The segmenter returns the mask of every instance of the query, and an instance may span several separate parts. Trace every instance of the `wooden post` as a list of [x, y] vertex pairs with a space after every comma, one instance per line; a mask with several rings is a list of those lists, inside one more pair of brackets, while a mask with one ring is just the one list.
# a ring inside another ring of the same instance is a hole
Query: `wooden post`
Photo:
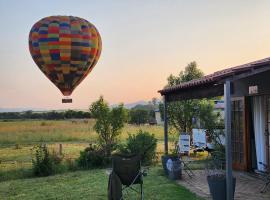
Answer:
[[59, 147], [59, 155], [62, 155], [62, 144], [60, 142]]
[[[269, 96], [264, 96], [264, 102], [265, 100], [264, 104], [266, 109], [265, 110], [265, 120], [266, 118], [265, 123], [265, 143], [266, 159], [266, 165], [269, 166], [270, 166], [269, 151], [270, 151], [269, 144], [269, 117], [268, 118], [269, 110]], [[269, 172], [269, 169], [268, 170]]]
[[226, 82], [224, 85], [224, 89], [225, 109], [225, 124], [226, 144], [226, 189], [227, 200], [233, 200], [233, 185], [232, 166], [232, 153], [231, 134], [231, 83], [230, 81], [226, 81]]
[[165, 95], [164, 97], [164, 151], [167, 156], [168, 152], [168, 124], [167, 109], [167, 100]]

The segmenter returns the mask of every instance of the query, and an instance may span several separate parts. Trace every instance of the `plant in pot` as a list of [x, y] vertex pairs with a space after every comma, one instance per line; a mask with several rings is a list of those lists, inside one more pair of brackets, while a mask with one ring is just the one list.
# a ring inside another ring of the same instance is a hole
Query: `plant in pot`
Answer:
[[178, 156], [177, 142], [175, 142], [174, 149], [172, 150], [170, 154], [164, 155], [162, 157], [162, 163], [165, 174], [167, 176], [171, 179], [174, 180], [181, 179], [182, 172], [181, 163]]
[[[225, 159], [221, 158], [225, 155], [221, 153], [223, 152], [216, 151], [212, 152], [212, 158], [208, 160], [206, 169], [207, 175], [207, 180], [210, 192], [213, 199], [214, 200], [226, 200], [226, 178], [225, 169]], [[234, 195], [236, 182], [236, 178], [234, 176], [233, 178], [233, 197]]]

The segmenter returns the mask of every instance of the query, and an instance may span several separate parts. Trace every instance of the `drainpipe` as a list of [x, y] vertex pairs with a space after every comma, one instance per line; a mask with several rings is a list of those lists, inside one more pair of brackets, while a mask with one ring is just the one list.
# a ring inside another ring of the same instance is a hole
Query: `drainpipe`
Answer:
[[233, 186], [232, 167], [232, 154], [231, 135], [231, 83], [230, 81], [226, 81], [224, 85], [224, 89], [225, 109], [225, 124], [226, 144], [226, 150], [225, 155], [226, 153], [226, 190], [227, 200], [233, 200]]
[[164, 98], [164, 151], [166, 156], [168, 153], [168, 124], [167, 109], [167, 99], [165, 95]]

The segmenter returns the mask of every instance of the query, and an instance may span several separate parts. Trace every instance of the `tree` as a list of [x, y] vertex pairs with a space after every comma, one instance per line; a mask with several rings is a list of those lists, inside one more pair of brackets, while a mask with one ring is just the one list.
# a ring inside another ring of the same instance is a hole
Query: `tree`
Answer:
[[153, 97], [151, 103], [153, 104], [154, 108], [156, 108], [158, 101], [159, 100], [155, 97]]
[[[180, 132], [182, 132], [191, 133], [192, 127], [192, 119], [200, 114], [200, 100], [183, 100], [176, 102], [172, 102], [168, 104], [168, 118], [169, 124], [173, 126], [174, 128]], [[203, 72], [199, 69], [198, 68], [196, 62], [191, 62], [186, 66], [184, 71], [180, 71], [179, 76], [170, 75], [167, 80], [168, 82], [167, 86], [172, 86], [186, 82], [195, 79], [200, 78], [203, 76]]]
[[143, 124], [144, 124], [148, 122], [149, 118], [149, 112], [147, 110], [141, 109], [131, 109], [129, 113], [130, 121], [128, 121], [132, 124], [138, 124], [136, 125]]
[[105, 102], [102, 96], [99, 99], [90, 106], [90, 112], [92, 117], [96, 119], [96, 124], [95, 122], [94, 128], [95, 130], [98, 134], [99, 145], [104, 149], [106, 154], [105, 156], [110, 156], [112, 151], [116, 144], [117, 138], [121, 133], [121, 131], [124, 126], [125, 121], [127, 116], [126, 112], [123, 106], [123, 104], [121, 104], [111, 109], [110, 108], [107, 102]]

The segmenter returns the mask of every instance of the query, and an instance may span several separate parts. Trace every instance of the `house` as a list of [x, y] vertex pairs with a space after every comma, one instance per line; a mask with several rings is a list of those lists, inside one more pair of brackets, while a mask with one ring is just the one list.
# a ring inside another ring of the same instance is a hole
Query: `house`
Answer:
[[226, 147], [226, 163], [227, 195], [228, 199], [232, 199], [232, 168], [236, 170], [248, 171], [257, 169], [264, 170], [263, 163], [269, 166], [270, 164], [269, 160], [270, 150], [269, 146], [270, 110], [270, 57], [257, 61], [225, 69], [192, 81], [186, 82], [175, 86], [164, 88], [158, 92], [164, 97], [164, 143], [165, 152], [168, 152], [168, 130], [167, 109], [168, 103], [181, 100], [207, 98], [211, 97], [224, 96], [225, 110], [225, 125]]

